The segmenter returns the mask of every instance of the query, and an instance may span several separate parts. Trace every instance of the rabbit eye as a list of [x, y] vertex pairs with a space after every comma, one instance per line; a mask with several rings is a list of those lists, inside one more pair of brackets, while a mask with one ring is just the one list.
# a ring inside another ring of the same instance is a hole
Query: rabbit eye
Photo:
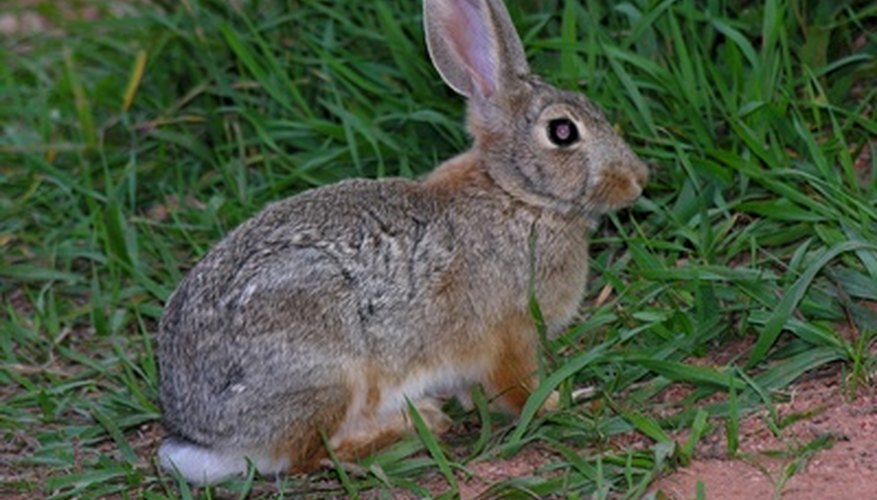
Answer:
[[548, 136], [550, 141], [554, 144], [560, 147], [566, 147], [571, 145], [579, 140], [579, 132], [575, 124], [570, 120], [565, 118], [551, 120], [548, 125]]

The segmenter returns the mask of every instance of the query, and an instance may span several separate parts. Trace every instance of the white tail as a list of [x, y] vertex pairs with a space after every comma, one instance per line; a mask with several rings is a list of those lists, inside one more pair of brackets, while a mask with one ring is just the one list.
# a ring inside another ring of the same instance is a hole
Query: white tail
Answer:
[[207, 448], [194, 444], [168, 438], [162, 442], [158, 454], [161, 467], [171, 473], [178, 471], [183, 478], [195, 485], [213, 484], [237, 476], [243, 476], [247, 471], [247, 458], [252, 462], [260, 473], [264, 475], [275, 475], [286, 471], [290, 467], [287, 459], [274, 459], [264, 452], [259, 451], [244, 452], [232, 449], [220, 450]]

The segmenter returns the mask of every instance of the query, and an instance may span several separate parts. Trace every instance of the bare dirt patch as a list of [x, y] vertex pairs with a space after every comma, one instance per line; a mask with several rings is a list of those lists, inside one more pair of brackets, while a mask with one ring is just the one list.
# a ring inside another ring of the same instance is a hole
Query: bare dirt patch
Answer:
[[854, 400], [847, 399], [842, 383], [843, 375], [837, 368], [819, 377], [798, 383], [788, 389], [789, 401], [777, 405], [778, 421], [791, 421], [776, 435], [768, 428], [766, 411], [750, 415], [741, 421], [739, 450], [736, 458], [729, 458], [721, 429], [700, 444], [690, 465], [661, 479], [654, 484], [652, 491], [672, 499], [696, 498], [698, 483], [702, 483], [707, 499], [771, 498], [775, 495], [788, 499], [872, 498], [877, 484], [877, 392], [872, 388], [862, 389]]

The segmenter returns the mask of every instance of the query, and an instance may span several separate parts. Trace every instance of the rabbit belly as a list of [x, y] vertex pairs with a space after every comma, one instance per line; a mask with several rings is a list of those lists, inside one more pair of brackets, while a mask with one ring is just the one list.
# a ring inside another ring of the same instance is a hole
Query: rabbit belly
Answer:
[[280, 473], [288, 469], [289, 465], [287, 458], [275, 458], [269, 453], [263, 450], [243, 451], [239, 448], [219, 449], [206, 448], [193, 443], [167, 438], [161, 445], [158, 452], [159, 460], [162, 468], [170, 473], [178, 471], [182, 477], [192, 484], [200, 485], [211, 484], [236, 476], [243, 476], [247, 471], [248, 458], [262, 475], [272, 475]]

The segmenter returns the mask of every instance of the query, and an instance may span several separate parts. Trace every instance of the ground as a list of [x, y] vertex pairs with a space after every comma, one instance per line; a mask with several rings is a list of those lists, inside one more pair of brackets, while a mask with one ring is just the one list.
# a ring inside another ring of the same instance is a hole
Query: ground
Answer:
[[[737, 453], [730, 458], [723, 426], [717, 426], [700, 441], [690, 463], [669, 469], [649, 487], [649, 493], [661, 498], [684, 500], [696, 497], [700, 487], [709, 499], [747, 499], [774, 498], [777, 493], [783, 498], [824, 500], [838, 498], [868, 498], [877, 486], [877, 390], [871, 386], [859, 386], [853, 398], [848, 375], [839, 363], [809, 375], [790, 386], [777, 397], [785, 400], [776, 404], [774, 418], [763, 408], [741, 418]], [[511, 479], [544, 474], [561, 457], [549, 447], [531, 444], [507, 459], [489, 459], [468, 463], [465, 470], [455, 472], [461, 498], [470, 499], [485, 495], [492, 486]], [[35, 445], [25, 434], [6, 442], [0, 462], [0, 477], [6, 482], [29, 480], [39, 482], [52, 475], [52, 468], [10, 466], [16, 456], [30, 452]], [[149, 423], [128, 434], [128, 440], [139, 458], [138, 467], [153, 468], [155, 452], [164, 432], [159, 423]], [[478, 432], [470, 424], [460, 423], [445, 438], [452, 448], [455, 442], [462, 451]], [[419, 483], [435, 496], [447, 491], [448, 484], [439, 471], [424, 474]], [[621, 449], [631, 446], [649, 447], [652, 443], [639, 433], [617, 436], [615, 443]], [[4, 498], [32, 498], [34, 492], [24, 493], [0, 489]], [[687, 391], [684, 387], [673, 387], [663, 399], [679, 399]], [[114, 444], [109, 440], [100, 447], [104, 453], [115, 453]], [[338, 484], [324, 480], [325, 491], [337, 491]], [[418, 498], [409, 492], [398, 490], [395, 498]], [[673, 435], [680, 447], [688, 437], [688, 433]], [[265, 488], [260, 493], [271, 494], [272, 488]]]
[[830, 370], [793, 385], [786, 391], [789, 401], [775, 405], [779, 420], [790, 419], [794, 421], [774, 434], [766, 423], [769, 416], [760, 410], [741, 421], [739, 448], [735, 458], [728, 458], [723, 432], [719, 429], [700, 444], [691, 463], [660, 479], [651, 488], [673, 499], [695, 498], [700, 482], [708, 499], [772, 498], [778, 492], [783, 498], [812, 499], [869, 498], [877, 487], [877, 395], [872, 388], [861, 388], [856, 398], [851, 400], [848, 387], [844, 387], [844, 375], [837, 366]]
[[[741, 419], [738, 450], [734, 457], [729, 457], [723, 427], [716, 428], [698, 444], [692, 461], [667, 472], [650, 486], [649, 492], [659, 498], [685, 500], [697, 498], [698, 487], [702, 487], [708, 500], [773, 499], [778, 492], [782, 498], [823, 500], [871, 497], [877, 485], [877, 391], [872, 387], [860, 387], [856, 397], [851, 399], [840, 365], [830, 367], [789, 387], [784, 395], [789, 401], [776, 404], [777, 420], [790, 422], [775, 434], [766, 422], [770, 417], [765, 410], [757, 411]], [[547, 449], [532, 447], [507, 460], [496, 460], [469, 464], [467, 474], [457, 473], [462, 498], [478, 498], [493, 484], [512, 478], [536, 474], [559, 457]], [[436, 472], [424, 479], [424, 485], [436, 495], [445, 491], [448, 483]], [[636, 442], [648, 446], [640, 434], [618, 438], [627, 445]], [[681, 447], [688, 434], [681, 434], [675, 437]]]

